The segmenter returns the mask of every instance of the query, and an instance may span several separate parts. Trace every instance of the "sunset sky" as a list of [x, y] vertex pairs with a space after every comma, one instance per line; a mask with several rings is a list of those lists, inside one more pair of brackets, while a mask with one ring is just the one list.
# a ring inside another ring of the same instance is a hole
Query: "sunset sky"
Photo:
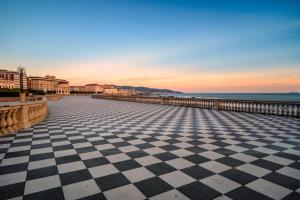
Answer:
[[25, 66], [29, 75], [42, 76], [48, 74], [69, 80], [71, 85], [80, 85], [90, 83], [143, 86], [165, 88], [187, 92], [283, 92], [300, 91], [300, 1], [286, 0], [254, 0], [244, 1], [222, 0], [218, 1], [162, 0], [63, 0], [0, 0], [0, 68], [15, 70], [18, 65]]

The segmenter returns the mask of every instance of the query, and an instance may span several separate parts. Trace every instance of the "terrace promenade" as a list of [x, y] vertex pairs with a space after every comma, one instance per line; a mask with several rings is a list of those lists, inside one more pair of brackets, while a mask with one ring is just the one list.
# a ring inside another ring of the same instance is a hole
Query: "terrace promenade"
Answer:
[[118, 200], [153, 199], [238, 199], [300, 199], [300, 119], [287, 117], [209, 109], [98, 99], [94, 99], [87, 96], [72, 96], [49, 102], [49, 116], [44, 122], [15, 134], [0, 137], [0, 199], [77, 199], [113, 199]]

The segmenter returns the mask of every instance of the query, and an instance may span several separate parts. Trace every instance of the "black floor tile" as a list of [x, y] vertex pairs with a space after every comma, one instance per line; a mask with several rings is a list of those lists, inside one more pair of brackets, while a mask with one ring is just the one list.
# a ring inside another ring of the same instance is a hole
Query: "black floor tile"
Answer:
[[248, 151], [244, 151], [243, 153], [248, 155], [253, 156], [258, 158], [262, 158], [268, 156], [268, 154], [253, 150], [246, 150]]
[[183, 172], [197, 180], [199, 180], [207, 177], [210, 176], [214, 175], [214, 173], [204, 168], [197, 165], [181, 170]]
[[101, 150], [100, 152], [105, 156], [113, 155], [123, 153], [118, 149], [107, 149], [105, 150]]
[[221, 195], [222, 194], [213, 189], [197, 181], [181, 187], [177, 188], [178, 190], [186, 196], [191, 199], [204, 200], [208, 200], [213, 199]]
[[263, 168], [268, 169], [272, 171], [275, 171], [285, 166], [276, 163], [261, 159], [257, 159], [259, 160], [256, 160], [250, 163], [252, 164]]
[[221, 175], [238, 183], [244, 185], [257, 179], [258, 178], [254, 176], [249, 174], [236, 169], [231, 169], [221, 173]]
[[129, 184], [130, 184], [129, 180], [121, 173], [118, 173], [114, 174], [102, 177], [95, 179], [96, 183], [97, 183], [101, 190], [101, 191], [105, 191], [122, 186]]
[[78, 154], [73, 155], [67, 156], [66, 156], [55, 158], [56, 159], [56, 163], [59, 165], [60, 164], [70, 163], [69, 162], [81, 161], [81, 160]]
[[54, 175], [58, 174], [57, 166], [49, 166], [51, 167], [47, 167], [31, 170], [30, 169], [27, 173], [27, 180], [29, 180], [45, 177]]
[[30, 150], [26, 150], [28, 151], [24, 151], [10, 152], [6, 153], [5, 158], [6, 159], [7, 158], [11, 158], [23, 156], [29, 156], [30, 154]]
[[25, 182], [20, 182], [22, 183], [18, 183], [5, 186], [0, 187], [0, 199], [9, 199], [15, 197], [22, 196], [24, 192]]
[[79, 200], [106, 200], [105, 195], [104, 197], [103, 193], [99, 193], [99, 194], [92, 195], [87, 197], [82, 198]]
[[66, 185], [78, 182], [85, 181], [91, 179], [92, 179], [92, 177], [88, 170], [86, 169], [82, 170], [80, 170], [67, 173], [61, 174], [60, 175], [59, 174], [62, 185]]
[[284, 198], [282, 199], [285, 200], [299, 200], [300, 198], [300, 193], [296, 192], [292, 192], [292, 193], [288, 195]]
[[134, 160], [127, 160], [125, 161], [114, 163], [114, 165], [118, 170], [123, 171], [124, 171], [137, 168], [140, 167], [142, 167], [142, 165], [141, 165], [137, 162]]
[[245, 162], [229, 157], [224, 157], [222, 158], [216, 160], [216, 161], [226, 165], [228, 166], [235, 167], [245, 164]]
[[99, 166], [111, 163], [104, 157], [99, 157], [101, 158], [96, 158], [85, 160], [83, 161], [86, 166], [86, 167], [90, 168], [92, 167]]
[[159, 178], [158, 177], [154, 177], [149, 179], [148, 179], [138, 182], [134, 184], [147, 198], [148, 196], [148, 198], [173, 189], [171, 186]]
[[233, 199], [240, 200], [238, 199], [245, 200], [270, 200], [272, 199], [268, 197], [255, 191], [243, 186], [241, 187], [236, 189], [226, 194], [226, 196], [227, 196]]
[[28, 163], [20, 163], [22, 164], [17, 164], [5, 166], [0, 167], [0, 175], [14, 173], [23, 171], [27, 171], [28, 165]]
[[77, 153], [81, 154], [84, 153], [96, 151], [98, 150], [93, 146], [89, 147], [85, 147], [76, 149]]
[[279, 152], [273, 155], [288, 159], [296, 161], [300, 160], [300, 154], [299, 156], [297, 155], [291, 154], [284, 152]]
[[24, 200], [63, 200], [65, 199], [63, 193], [62, 189], [63, 188], [59, 187], [57, 188], [56, 188], [48, 190], [35, 193], [31, 194], [29, 194], [23, 197]]
[[148, 154], [141, 150], [136, 150], [138, 151], [135, 151], [127, 153], [127, 155], [131, 157], [132, 158], [137, 158], [147, 156]]
[[54, 154], [52, 151], [51, 153], [47, 153], [32, 155], [30, 156], [30, 160], [31, 162], [34, 161], [42, 160], [47, 159], [54, 158]]
[[273, 183], [275, 183], [282, 186], [286, 188], [288, 188], [292, 190], [298, 190], [296, 189], [300, 188], [300, 181], [298, 181], [298, 180], [281, 174], [274, 172], [263, 177], [263, 179], [267, 180]]
[[158, 176], [164, 174], [169, 173], [177, 170], [173, 167], [163, 162], [160, 163], [159, 163], [147, 166], [146, 168], [156, 175]]
[[154, 155], [155, 157], [163, 161], [166, 161], [171, 160], [179, 157], [177, 156], [176, 156], [173, 154], [169, 152], [165, 152], [163, 153], [162, 153]]
[[193, 154], [195, 155], [192, 155], [184, 157], [184, 159], [185, 159], [195, 164], [199, 164], [210, 161], [208, 158], [201, 156], [197, 154]]

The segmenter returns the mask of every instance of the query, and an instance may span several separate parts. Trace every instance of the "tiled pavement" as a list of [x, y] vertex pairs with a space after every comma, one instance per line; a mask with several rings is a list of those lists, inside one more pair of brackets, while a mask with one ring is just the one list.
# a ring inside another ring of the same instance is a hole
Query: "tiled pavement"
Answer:
[[66, 97], [61, 100], [49, 102], [50, 116], [46, 121], [32, 128], [17, 134], [0, 138], [0, 199], [14, 198], [19, 199], [118, 199], [122, 200], [149, 199], [244, 199], [300, 199], [300, 119], [232, 112], [168, 106], [94, 99], [87, 97]]

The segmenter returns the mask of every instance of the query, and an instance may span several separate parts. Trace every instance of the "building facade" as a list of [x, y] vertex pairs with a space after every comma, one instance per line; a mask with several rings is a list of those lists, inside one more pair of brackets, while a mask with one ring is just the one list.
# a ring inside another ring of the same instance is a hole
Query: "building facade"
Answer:
[[70, 92], [78, 93], [82, 93], [80, 92], [84, 93], [85, 91], [85, 86], [70, 86]]
[[107, 94], [118, 94], [118, 89], [116, 88], [106, 88], [105, 90], [104, 88], [104, 93]]
[[[14, 71], [4, 70], [0, 69], [0, 80], [2, 87], [0, 88], [16, 89], [20, 89], [20, 76], [19, 72]], [[23, 76], [23, 88], [26, 89], [27, 89], [27, 76], [25, 73]]]
[[88, 84], [84, 86], [85, 88], [85, 92], [96, 93], [101, 93], [105, 90], [104, 89], [101, 85], [97, 84]]
[[118, 89], [118, 94], [126, 96], [133, 96], [137, 95], [137, 92], [133, 89]]
[[59, 81], [57, 85], [56, 95], [57, 94], [63, 94], [67, 95], [65, 94], [70, 94], [70, 89], [69, 82], [64, 80], [65, 81]]
[[56, 77], [47, 75], [48, 76], [42, 77], [35, 77], [31, 76], [27, 78], [28, 88], [30, 90], [41, 90], [47, 93], [66, 94], [70, 94], [70, 89], [69, 82], [65, 80], [61, 79], [56, 79]]
[[7, 79], [0, 78], [0, 89], [13, 89], [14, 87], [14, 81], [10, 80], [5, 80]]

